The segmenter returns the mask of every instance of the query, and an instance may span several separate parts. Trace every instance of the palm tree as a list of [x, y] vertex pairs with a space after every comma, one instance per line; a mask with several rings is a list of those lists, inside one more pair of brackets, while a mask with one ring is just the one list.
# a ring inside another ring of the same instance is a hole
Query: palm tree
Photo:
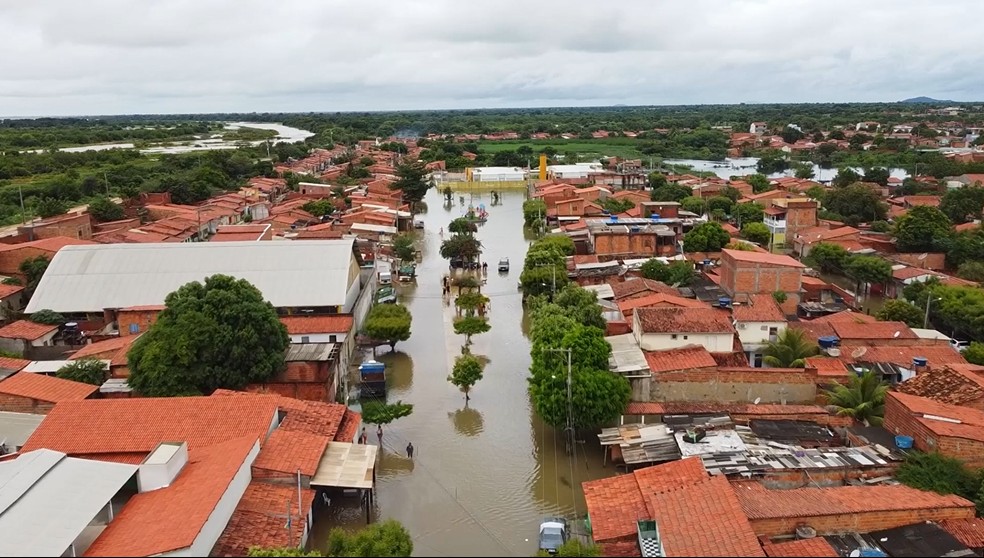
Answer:
[[825, 392], [831, 406], [837, 407], [837, 415], [848, 416], [869, 426], [880, 426], [883, 420], [885, 395], [889, 387], [878, 374], [872, 371], [866, 371], [861, 375], [851, 375], [847, 385], [837, 385], [832, 389]]
[[776, 341], [770, 342], [765, 349], [763, 362], [769, 366], [780, 368], [805, 368], [805, 359], [819, 353], [819, 347], [806, 338], [804, 331], [787, 327], [778, 337]]

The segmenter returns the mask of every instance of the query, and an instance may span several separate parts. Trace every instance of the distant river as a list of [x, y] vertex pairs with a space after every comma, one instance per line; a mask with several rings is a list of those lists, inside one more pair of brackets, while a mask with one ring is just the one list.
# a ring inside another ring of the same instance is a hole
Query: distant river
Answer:
[[[713, 172], [718, 176], [726, 179], [733, 175], [743, 176], [757, 173], [756, 165], [759, 159], [754, 157], [744, 158], [727, 158], [722, 161], [718, 161], [687, 159], [667, 159], [662, 162], [667, 165], [683, 165], [690, 166], [694, 171]], [[813, 164], [814, 180], [821, 182], [829, 182], [837, 175], [837, 169], [825, 169]], [[905, 179], [910, 175], [905, 169], [897, 168], [890, 168], [890, 176]], [[790, 168], [786, 171], [767, 175], [771, 178], [788, 177], [794, 176], [795, 170]], [[858, 174], [863, 174], [863, 168], [853, 168]]]

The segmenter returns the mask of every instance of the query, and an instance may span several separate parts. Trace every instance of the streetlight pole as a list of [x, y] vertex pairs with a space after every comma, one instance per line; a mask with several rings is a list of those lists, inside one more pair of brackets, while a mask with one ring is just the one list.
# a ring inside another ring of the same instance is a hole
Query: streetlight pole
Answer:
[[554, 352], [562, 352], [567, 354], [567, 376], [566, 380], [567, 400], [567, 413], [566, 426], [565, 430], [569, 433], [570, 437], [568, 444], [568, 454], [574, 443], [574, 433], [572, 395], [572, 348], [549, 348], [545, 351]]
[[[927, 297], [927, 299], [925, 314], [924, 319], [923, 329], [927, 329], [928, 327], [929, 314], [930, 310], [930, 304], [934, 299], [931, 295]], [[940, 299], [936, 299], [937, 301]]]

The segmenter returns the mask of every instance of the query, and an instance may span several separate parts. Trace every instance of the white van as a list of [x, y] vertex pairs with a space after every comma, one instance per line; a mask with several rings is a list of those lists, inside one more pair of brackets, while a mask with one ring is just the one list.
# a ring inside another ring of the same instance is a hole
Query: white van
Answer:
[[380, 271], [378, 274], [378, 284], [383, 285], [390, 285], [392, 282], [392, 273], [389, 271]]

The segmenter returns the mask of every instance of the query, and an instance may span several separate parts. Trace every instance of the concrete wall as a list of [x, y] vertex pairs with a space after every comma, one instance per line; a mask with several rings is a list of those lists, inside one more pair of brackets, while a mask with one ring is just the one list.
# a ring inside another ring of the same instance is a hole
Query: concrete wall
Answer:
[[[701, 345], [711, 352], [733, 352], [734, 348], [733, 341], [735, 337], [731, 334], [699, 333], [664, 334], [645, 333], [636, 335], [642, 350], [651, 351], [667, 350], [695, 344]], [[633, 327], [635, 331], [639, 331], [637, 322]]]
[[752, 403], [757, 399], [762, 403], [772, 403], [791, 404], [798, 403], [813, 404], [817, 395], [816, 373], [801, 369], [721, 368], [659, 373], [654, 373], [650, 389], [650, 401], [680, 401], [697, 402]]
[[[344, 343], [347, 337], [347, 333], [317, 334], [311, 333], [313, 334], [293, 334], [289, 336], [292, 344], [313, 343]], [[308, 338], [305, 342], [304, 338]]]
[[739, 338], [743, 346], [746, 350], [767, 344], [770, 340], [769, 330], [772, 328], [777, 328], [777, 335], [782, 333], [786, 326], [786, 322], [739, 322], [736, 328]]
[[757, 536], [793, 535], [797, 526], [805, 524], [815, 529], [818, 534], [828, 534], [848, 532], [866, 533], [879, 530], [889, 529], [926, 521], [939, 521], [947, 519], [969, 519], [974, 517], [973, 503], [968, 502], [967, 507], [957, 508], [926, 509], [894, 511], [878, 511], [812, 516], [759, 519], [749, 519], [750, 523]]

